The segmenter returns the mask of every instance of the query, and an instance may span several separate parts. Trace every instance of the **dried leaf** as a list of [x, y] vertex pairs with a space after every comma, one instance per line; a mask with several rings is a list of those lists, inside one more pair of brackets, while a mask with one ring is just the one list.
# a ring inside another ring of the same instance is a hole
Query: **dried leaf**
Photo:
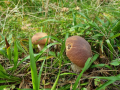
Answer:
[[7, 40], [5, 36], [6, 48], [10, 47], [10, 45]]
[[65, 12], [69, 10], [69, 8], [64, 7], [60, 10], [63, 12]]
[[78, 7], [75, 7], [75, 10], [80, 10], [80, 7], [76, 6]]
[[45, 84], [45, 88], [52, 88], [52, 85], [50, 84], [46, 85]]
[[10, 1], [3, 1], [5, 2], [3, 3], [10, 4]]
[[33, 24], [30, 23], [28, 24], [26, 24], [20, 28], [23, 30], [29, 29], [29, 27]]
[[19, 86], [20, 90], [22, 88], [26, 89], [30, 88], [29, 83], [31, 83], [31, 81], [26, 79], [23, 79], [20, 84]]

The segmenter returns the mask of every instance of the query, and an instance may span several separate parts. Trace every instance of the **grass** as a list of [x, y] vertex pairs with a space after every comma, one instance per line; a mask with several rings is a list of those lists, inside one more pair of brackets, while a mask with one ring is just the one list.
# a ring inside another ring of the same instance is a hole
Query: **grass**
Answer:
[[[8, 89], [27, 90], [28, 87], [32, 90], [64, 90], [86, 90], [93, 89], [97, 90], [116, 89], [120, 89], [119, 83], [120, 85], [120, 41], [119, 43], [120, 35], [120, 19], [119, 14], [120, 16], [120, 10], [119, 8], [120, 4], [120, 0], [102, 0], [104, 1], [96, 0], [91, 1], [87, 0], [51, 0], [53, 1], [47, 0], [7, 0], [9, 1], [2, 0], [0, 3], [0, 90]], [[92, 49], [93, 57], [90, 59], [88, 59], [84, 68], [81, 73], [77, 74], [72, 71], [70, 65], [70, 61], [67, 57], [65, 53], [65, 42], [67, 38], [74, 35], [77, 35], [85, 38], [90, 44]], [[31, 44], [31, 37], [38, 32], [44, 32], [48, 33], [48, 36], [43, 38], [50, 38], [52, 42], [44, 47], [40, 53], [37, 49], [36, 46]], [[50, 49], [49, 54], [45, 52], [48, 47]]]

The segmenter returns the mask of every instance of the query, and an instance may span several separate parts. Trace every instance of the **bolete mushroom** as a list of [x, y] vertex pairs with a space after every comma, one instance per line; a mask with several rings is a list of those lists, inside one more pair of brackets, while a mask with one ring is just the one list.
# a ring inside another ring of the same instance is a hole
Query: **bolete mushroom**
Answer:
[[[33, 35], [32, 40], [32, 44], [38, 45], [38, 46], [40, 52], [44, 47], [47, 41], [48, 44], [50, 41], [50, 40], [46, 38], [43, 39], [40, 38], [42, 38], [46, 36], [49, 36], [45, 33], [39, 32], [40, 33], [35, 33], [37, 34]], [[39, 39], [40, 39], [41, 39], [40, 41]]]
[[86, 61], [87, 61], [88, 58], [92, 56], [91, 46], [90, 45], [85, 39], [79, 36], [72, 36], [68, 38], [67, 39], [65, 44], [66, 46], [66, 54], [67, 56], [73, 64], [72, 63], [71, 67], [74, 72], [80, 72], [84, 66]]

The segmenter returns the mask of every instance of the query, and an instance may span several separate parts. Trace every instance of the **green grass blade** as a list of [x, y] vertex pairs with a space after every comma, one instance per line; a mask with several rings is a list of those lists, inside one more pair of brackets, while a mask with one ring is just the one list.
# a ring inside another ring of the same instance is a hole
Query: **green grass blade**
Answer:
[[77, 13], [79, 14], [85, 18], [90, 21], [90, 18], [82, 13], [80, 12]]
[[106, 40], [108, 46], [110, 50], [110, 57], [112, 61], [113, 59], [113, 51], [114, 51], [112, 46], [109, 40], [110, 39]]
[[69, 33], [66, 33], [64, 41], [65, 42], [61, 41], [62, 45], [61, 48], [60, 52], [61, 50], [59, 58], [61, 58], [62, 61], [62, 56], [65, 49], [65, 44], [67, 37], [68, 39]]
[[110, 81], [112, 80], [110, 80], [106, 82], [96, 89], [97, 90], [101, 90], [115, 81], [115, 80]]
[[78, 31], [79, 26], [80, 27], [83, 27], [83, 24], [77, 24], [79, 25], [75, 25], [69, 29], [71, 30], [69, 31], [75, 31], [76, 27]]
[[30, 62], [31, 72], [32, 80], [33, 88], [34, 90], [38, 90], [39, 86], [38, 88], [38, 81], [37, 74], [37, 70], [35, 61], [33, 51], [31, 39], [29, 37], [29, 48], [30, 58]]
[[117, 21], [117, 23], [115, 23], [113, 29], [112, 27], [112, 31], [116, 31], [114, 32], [118, 31], [119, 32], [120, 25], [120, 21]]
[[[32, 89], [19, 89], [19, 88], [16, 90], [34, 90]], [[40, 90], [40, 89], [39, 88], [39, 90]]]
[[19, 41], [16, 41], [17, 46], [19, 50], [20, 50], [26, 54], [28, 53], [24, 50]]
[[65, 42], [69, 35], [70, 34], [66, 33], [64, 41], [62, 44], [61, 48], [60, 52], [61, 51], [58, 57], [59, 57], [60, 60], [59, 63], [60, 61], [59, 66], [59, 72], [56, 80], [51, 89], [51, 90], [55, 90], [57, 83], [59, 79], [60, 74], [61, 64], [63, 57], [62, 56], [65, 49]]
[[82, 76], [82, 75], [91, 65], [98, 57], [100, 55], [96, 54], [95, 54], [92, 59], [90, 58], [89, 57], [85, 64], [84, 68], [83, 68], [81, 73], [79, 75], [76, 81], [75, 80], [75, 84], [73, 86], [73, 90], [76, 90], [78, 84], [80, 79]]
[[0, 71], [5, 72], [6, 72], [2, 65], [0, 63]]
[[[79, 75], [76, 80], [74, 86], [73, 86], [73, 90], [76, 90], [77, 87], [80, 79], [81, 78], [83, 73], [84, 73], [84, 71], [86, 68], [84, 67], [84, 69], [82, 71]], [[85, 66], [88, 65], [89, 62], [90, 62], [91, 58], [88, 59], [87, 62], [86, 62], [87, 64]], [[87, 62], [88, 62], [88, 63]]]
[[4, 88], [6, 88], [11, 85], [2, 85], [1, 87], [0, 85], [0, 90], [7, 90]]
[[55, 82], [52, 87], [51, 90], [55, 90], [57, 83], [59, 79], [60, 73], [60, 69], [59, 72]]
[[52, 22], [60, 22], [57, 20], [53, 19], [50, 19], [46, 20], [40, 23]]
[[57, 38], [53, 36], [45, 36], [41, 38], [37, 41], [47, 38], [48, 39], [49, 38], [56, 41], [60, 42], [61, 41]]
[[76, 17], [75, 13], [71, 13], [73, 14], [73, 24], [74, 26], [78, 23], [76, 21]]
[[0, 51], [0, 55], [1, 54], [7, 58], [8, 57], [6, 51], [7, 50], [1, 49]]
[[[6, 73], [7, 72], [0, 71], [0, 79], [3, 79], [1, 80], [5, 79], [12, 82], [16, 82], [17, 81], [18, 82], [22, 80], [18, 77], [13, 76]], [[7, 82], [7, 81], [6, 80], [6, 82]]]
[[104, 79], [111, 80], [120, 80], [120, 74], [116, 76], [104, 77], [91, 77], [94, 78]]
[[[97, 54], [95, 54], [92, 58], [90, 62], [89, 61], [85, 63], [85, 65], [83, 69], [85, 71], [90, 67], [93, 62], [97, 59], [99, 55]], [[87, 65], [86, 66], [86, 64], [87, 64]]]
[[1, 45], [4, 41], [5, 43], [5, 38], [0, 32], [0, 35], [2, 39], [2, 41], [0, 41], [0, 43]]
[[109, 38], [112, 39], [113, 39], [120, 36], [120, 33], [118, 33], [113, 36]]
[[117, 80], [120, 80], [120, 74], [116, 76], [104, 77], [91, 77], [94, 78], [102, 79], [106, 79], [109, 80], [102, 85], [95, 90], [100, 90], [104, 88]]
[[11, 78], [7, 75], [9, 74], [4, 73], [6, 72], [0, 71], [0, 78], [3, 79], [9, 79]]
[[10, 82], [11, 83], [16, 81], [10, 80], [0, 80], [0, 83], [6, 83]]
[[98, 64], [96, 65], [92, 65], [91, 68], [94, 68], [105, 67], [111, 70], [113, 69], [108, 65], [104, 64]]
[[95, 28], [99, 30], [101, 30], [97, 23], [96, 23], [92, 21], [91, 21], [87, 23], [91, 26], [89, 27]]
[[119, 66], [120, 64], [120, 58], [116, 58], [115, 60], [112, 60], [110, 64], [114, 66]]
[[36, 54], [35, 60], [37, 61], [42, 54], [44, 52], [50, 47], [57, 44], [61, 44], [58, 42], [54, 42], [56, 43], [52, 43], [43, 48], [40, 52], [41, 53]]
[[17, 67], [23, 62], [28, 59], [30, 59], [30, 55], [28, 55], [28, 56], [24, 58], [18, 63]]
[[95, 18], [103, 25], [105, 24], [104, 21], [103, 21], [98, 17]]
[[18, 58], [18, 50], [17, 45], [15, 40], [14, 45], [14, 65], [13, 69], [15, 70], [17, 68]]
[[[72, 15], [73, 13], [73, 26], [75, 26], [77, 25], [76, 19], [76, 15], [73, 11]], [[78, 32], [78, 28], [76, 27], [75, 30], [77, 32]]]
[[41, 77], [42, 72], [45, 61], [45, 58], [42, 64], [41, 68], [39, 72], [38, 81], [38, 87], [40, 87], [40, 83]]
[[9, 46], [7, 49], [7, 55], [11, 65], [12, 63], [11, 56], [12, 58], [11, 53], [11, 48]]
[[65, 75], [78, 75], [74, 73], [63, 73], [61, 74], [60, 75], [60, 76]]

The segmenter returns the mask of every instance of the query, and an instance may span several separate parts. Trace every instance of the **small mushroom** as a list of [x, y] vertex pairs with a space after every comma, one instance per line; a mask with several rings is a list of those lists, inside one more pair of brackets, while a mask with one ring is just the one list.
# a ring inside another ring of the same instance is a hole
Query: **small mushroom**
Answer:
[[92, 56], [91, 46], [90, 45], [85, 39], [79, 36], [72, 36], [68, 38], [67, 39], [65, 44], [66, 46], [66, 54], [67, 56], [73, 64], [72, 63], [71, 67], [74, 72], [80, 72], [84, 66], [86, 61], [87, 61], [88, 58]]
[[46, 36], [49, 36], [45, 33], [39, 32], [41, 33], [35, 33], [37, 34], [33, 35], [32, 40], [32, 44], [34, 44], [38, 46], [40, 52], [42, 49], [43, 49], [47, 41], [48, 44], [50, 41], [49, 39], [45, 38], [41, 40], [38, 40]]

